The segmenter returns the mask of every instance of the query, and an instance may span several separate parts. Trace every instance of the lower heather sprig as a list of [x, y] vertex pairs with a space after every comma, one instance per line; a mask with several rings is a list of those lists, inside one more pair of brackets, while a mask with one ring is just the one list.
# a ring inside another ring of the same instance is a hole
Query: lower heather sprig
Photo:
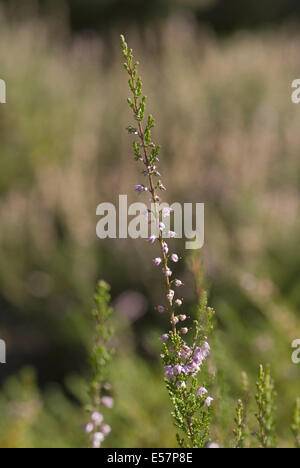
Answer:
[[[179, 255], [171, 250], [169, 240], [176, 237], [176, 233], [166, 228], [166, 218], [170, 217], [171, 209], [161, 208], [161, 199], [159, 194], [166, 191], [158, 166], [160, 147], [152, 141], [152, 129], [155, 125], [154, 118], [149, 114], [145, 124], [146, 96], [142, 96], [142, 82], [138, 74], [138, 63], [133, 61], [133, 51], [129, 49], [124, 36], [120, 36], [125, 61], [124, 66], [129, 76], [129, 87], [133, 97], [128, 98], [128, 103], [132, 111], [135, 124], [127, 127], [128, 133], [136, 137], [133, 145], [135, 160], [141, 163], [144, 183], [136, 185], [135, 190], [150, 196], [150, 206], [147, 213], [151, 230], [148, 240], [150, 244], [158, 244], [160, 252], [153, 260], [154, 265], [162, 270], [162, 275], [165, 287], [165, 301], [156, 307], [160, 313], [169, 312], [170, 330], [161, 337], [163, 344], [162, 360], [164, 365], [165, 380], [170, 397], [174, 407], [173, 415], [176, 426], [182, 435], [177, 435], [179, 447], [205, 447], [209, 432], [210, 408], [213, 401], [204, 383], [200, 384], [199, 379], [200, 373], [210, 352], [210, 346], [207, 341], [207, 333], [211, 328], [213, 312], [207, 305], [207, 299], [205, 293], [201, 294], [198, 310], [198, 316], [194, 323], [194, 327], [190, 329], [185, 324], [189, 316], [181, 311], [183, 304], [183, 297], [177, 293], [183, 285], [182, 281], [174, 276], [173, 269], [180, 259]], [[202, 320], [205, 315], [205, 327]]]
[[298, 400], [297, 398], [296, 405], [294, 414], [294, 418], [292, 428], [293, 433], [295, 438], [296, 448], [300, 448], [300, 397]]
[[257, 436], [262, 448], [275, 448], [276, 444], [275, 428], [275, 415], [276, 411], [275, 402], [276, 395], [274, 383], [269, 366], [265, 368], [261, 364], [259, 371], [259, 378], [257, 384], [257, 390], [256, 399], [258, 410], [256, 415], [259, 425], [259, 429]]
[[92, 378], [89, 389], [90, 400], [91, 402], [87, 409], [90, 415], [90, 419], [85, 428], [85, 432], [90, 436], [90, 446], [93, 448], [100, 448], [105, 439], [111, 433], [111, 427], [104, 422], [103, 409], [107, 408], [111, 409], [114, 404], [114, 400], [110, 395], [111, 387], [107, 380], [107, 369], [113, 354], [113, 350], [109, 345], [113, 334], [113, 330], [108, 324], [113, 311], [109, 305], [110, 301], [110, 287], [105, 281], [100, 281], [97, 286], [96, 292], [94, 297], [95, 307], [93, 310], [93, 316], [96, 322], [95, 340], [91, 355], [91, 360]]
[[245, 440], [247, 435], [245, 411], [244, 405], [242, 400], [238, 400], [236, 411], [235, 424], [236, 426], [234, 430], [235, 442], [235, 448], [242, 449], [240, 448], [245, 448]]

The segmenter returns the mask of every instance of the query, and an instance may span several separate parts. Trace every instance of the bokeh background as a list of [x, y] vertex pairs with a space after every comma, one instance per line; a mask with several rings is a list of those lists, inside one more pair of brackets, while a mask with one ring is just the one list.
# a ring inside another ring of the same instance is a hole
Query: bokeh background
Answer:
[[[107, 416], [113, 427], [107, 447], [174, 447], [174, 432], [168, 410], [168, 397], [162, 384], [158, 337], [167, 324], [153, 309], [161, 299], [160, 281], [150, 262], [154, 252], [141, 241], [111, 240], [100, 241], [96, 237], [96, 206], [103, 201], [116, 202], [119, 194], [128, 194], [131, 201], [136, 200], [132, 189], [141, 177], [131, 155], [131, 143], [124, 129], [131, 121], [126, 99], [128, 92], [119, 44], [119, 34], [124, 32], [139, 59], [151, 110], [158, 122], [154, 138], [163, 146], [162, 169], [168, 189], [166, 201], [201, 202], [206, 203], [206, 243], [201, 256], [211, 303], [216, 308], [217, 330], [214, 335], [212, 364], [216, 371], [214, 439], [222, 444], [231, 444], [235, 401], [242, 393], [242, 372], [248, 373], [250, 394], [253, 401], [258, 363], [270, 363], [277, 383], [280, 446], [291, 446], [290, 426], [294, 401], [299, 394], [300, 368], [291, 362], [291, 342], [300, 337], [300, 227], [299, 218], [300, 152], [300, 107], [291, 103], [291, 82], [300, 75], [299, 1], [293, 0], [201, 0], [163, 0], [148, 2], [137, 0], [112, 0], [26, 1], [0, 1], [0, 77], [7, 83], [7, 104], [0, 107], [0, 337], [7, 341], [8, 363], [0, 367], [0, 447], [82, 447], [86, 442], [82, 427], [85, 422], [86, 388], [89, 376], [88, 356], [93, 335], [90, 313], [95, 284], [99, 277], [111, 283], [115, 315], [117, 354], [110, 373], [117, 405]], [[188, 313], [195, 302], [193, 279], [187, 265], [181, 265], [178, 272], [185, 280], [186, 309]]]

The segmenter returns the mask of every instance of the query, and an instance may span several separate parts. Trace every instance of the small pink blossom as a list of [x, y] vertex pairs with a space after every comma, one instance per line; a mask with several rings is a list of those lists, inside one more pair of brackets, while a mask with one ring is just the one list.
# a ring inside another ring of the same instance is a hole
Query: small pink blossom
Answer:
[[182, 387], [180, 388], [186, 389], [187, 387], [186, 383], [183, 381], [182, 383], [180, 381], [176, 382], [176, 384], [177, 388]]
[[171, 291], [167, 294], [167, 299], [171, 302], [173, 300], [175, 293], [173, 290], [169, 290]]
[[147, 187], [146, 187], [143, 185], [136, 185], [135, 190], [136, 191], [142, 193], [140, 192], [144, 192], [148, 191]]
[[103, 436], [108, 436], [111, 432], [111, 426], [107, 424], [104, 424], [101, 428], [101, 432], [105, 435]]
[[181, 301], [183, 300], [177, 299], [175, 302], [177, 306], [181, 307], [183, 302]]
[[168, 237], [171, 238], [175, 238], [176, 237], [176, 233], [173, 231], [169, 231], [168, 233]]
[[168, 246], [166, 242], [164, 242], [163, 245], [163, 252], [166, 254], [168, 254], [169, 250]]
[[180, 375], [182, 373], [183, 369], [184, 368], [180, 365], [176, 365], [174, 368], [174, 374], [176, 375]]
[[166, 342], [168, 340], [169, 336], [166, 334], [165, 334], [161, 336], [161, 340], [162, 342]]
[[100, 448], [101, 446], [101, 444], [104, 440], [104, 434], [102, 432], [98, 432], [94, 434], [93, 439], [93, 447], [96, 448]]
[[173, 379], [174, 377], [174, 371], [172, 367], [173, 366], [166, 366], [165, 369], [165, 376], [170, 379]]
[[188, 328], [182, 328], [181, 331], [183, 335], [184, 335], [188, 334], [188, 330], [189, 332]]
[[153, 262], [155, 266], [159, 266], [161, 264], [162, 260], [162, 259], [158, 257], [159, 258], [155, 258], [153, 261]]
[[163, 272], [166, 277], [171, 277], [173, 273], [172, 272], [169, 268], [165, 269], [164, 268]]
[[110, 409], [113, 408], [114, 404], [114, 402], [113, 398], [107, 396], [102, 398], [101, 402], [103, 405], [104, 406]]
[[199, 387], [198, 393], [197, 391], [198, 396], [202, 397], [206, 394], [208, 393], [207, 389], [203, 387], [201, 387], [200, 389]]
[[148, 241], [150, 244], [154, 244], [156, 240], [156, 237], [153, 235], [148, 238]]
[[159, 313], [163, 313], [165, 311], [165, 307], [161, 305], [157, 306], [157, 309]]
[[101, 425], [102, 421], [103, 423], [103, 419], [104, 419], [102, 414], [96, 411], [92, 413], [91, 418], [94, 424], [97, 426]]
[[175, 281], [175, 285], [176, 287], [180, 287], [184, 285], [183, 284], [181, 280], [176, 279]]
[[207, 407], [210, 407], [212, 402], [215, 400], [211, 397], [208, 397], [205, 401], [204, 405]]
[[87, 423], [89, 424], [86, 424], [85, 428], [85, 432], [88, 434], [91, 434], [94, 430], [94, 425], [91, 423]]

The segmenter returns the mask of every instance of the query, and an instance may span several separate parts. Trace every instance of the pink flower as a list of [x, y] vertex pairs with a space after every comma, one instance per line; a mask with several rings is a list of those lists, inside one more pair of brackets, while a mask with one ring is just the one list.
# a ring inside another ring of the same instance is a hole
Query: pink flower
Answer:
[[186, 383], [183, 381], [182, 383], [180, 381], [176, 382], [176, 384], [177, 388], [182, 387], [180, 388], [186, 389], [187, 387]]
[[213, 401], [215, 400], [211, 397], [208, 397], [205, 401], [204, 405], [207, 407], [210, 407], [212, 402]]
[[162, 335], [161, 340], [162, 342], [166, 342], [168, 340], [169, 336], [167, 334], [163, 334], [165, 335]]
[[91, 418], [94, 424], [97, 426], [101, 425], [102, 421], [103, 423], [103, 419], [104, 419], [102, 414], [96, 411], [92, 413]]
[[164, 230], [166, 226], [165, 225], [164, 223], [160, 222], [159, 225], [159, 230], [162, 231]]
[[173, 300], [175, 293], [173, 290], [169, 290], [171, 291], [166, 295], [168, 296], [166, 296], [169, 301], [171, 302]]
[[140, 192], [148, 191], [147, 187], [146, 187], [143, 185], [136, 185], [135, 190], [136, 191], [142, 193]]
[[166, 277], [171, 277], [172, 275], [172, 271], [168, 268], [166, 269], [164, 269], [163, 272]]
[[184, 335], [188, 334], [188, 330], [189, 332], [188, 328], [182, 328], [181, 331], [183, 335]]
[[157, 306], [157, 309], [159, 313], [163, 313], [165, 311], [165, 307], [161, 305]]
[[184, 368], [180, 365], [176, 365], [174, 368], [174, 374], [176, 375], [180, 375], [182, 373], [183, 369]]
[[180, 287], [184, 285], [183, 284], [181, 280], [176, 279], [175, 281], [175, 285], [176, 287]]
[[153, 235], [148, 238], [148, 241], [150, 244], [154, 244], [156, 240], [156, 237]]
[[210, 352], [210, 347], [208, 343], [206, 342], [200, 347], [202, 348], [197, 347], [194, 352], [193, 359], [194, 363], [198, 364], [196, 365], [201, 365], [203, 361], [207, 358]]
[[182, 322], [186, 320], [187, 318], [187, 316], [185, 315], [180, 315], [179, 318], [181, 322], [182, 320]]
[[93, 447], [96, 448], [100, 448], [101, 446], [101, 444], [104, 440], [104, 434], [100, 432], [96, 433], [95, 432], [93, 439]]
[[167, 243], [164, 242], [163, 245], [163, 252], [166, 254], [168, 254], [169, 250]]
[[182, 305], [182, 300], [178, 299], [175, 301], [175, 302], [177, 306], [181, 307]]
[[88, 423], [85, 427], [85, 431], [87, 434], [91, 434], [94, 430], [94, 425], [92, 423]]
[[158, 186], [161, 190], [166, 191], [167, 190], [163, 183], [161, 181], [160, 183], [159, 181]]
[[172, 379], [174, 378], [174, 371], [172, 367], [173, 366], [166, 366], [165, 369], [165, 374], [167, 378]]
[[104, 424], [101, 428], [101, 432], [105, 435], [103, 436], [108, 436], [111, 432], [111, 426], [107, 425], [109, 424]]
[[171, 238], [175, 238], [176, 237], [176, 233], [173, 231], [169, 231], [168, 233], [168, 237]]
[[171, 256], [171, 260], [175, 263], [177, 263], [179, 260], [179, 258], [177, 254], [172, 254]]
[[198, 396], [202, 397], [209, 392], [205, 389], [207, 388], [202, 387], [200, 388], [199, 389], [197, 393], [198, 393]]
[[106, 407], [110, 409], [113, 408], [114, 404], [114, 402], [113, 398], [107, 396], [102, 398], [101, 403]]
[[179, 319], [177, 317], [173, 317], [172, 319], [172, 323], [175, 325], [179, 323]]
[[159, 266], [161, 264], [162, 260], [162, 259], [158, 257], [159, 258], [155, 258], [153, 261], [153, 263], [157, 266]]

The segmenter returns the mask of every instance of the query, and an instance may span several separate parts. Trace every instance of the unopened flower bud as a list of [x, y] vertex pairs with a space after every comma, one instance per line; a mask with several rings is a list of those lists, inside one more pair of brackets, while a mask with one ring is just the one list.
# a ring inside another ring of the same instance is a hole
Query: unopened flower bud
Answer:
[[110, 409], [113, 408], [114, 404], [114, 402], [113, 398], [107, 396], [102, 398], [101, 402], [103, 405], [104, 406]]
[[87, 423], [89, 424], [86, 424], [85, 428], [85, 432], [88, 434], [91, 434], [94, 430], [94, 425], [91, 423]]
[[111, 430], [111, 426], [107, 425], [109, 424], [104, 424], [101, 428], [102, 433], [106, 436], [108, 436], [110, 434]]
[[96, 411], [92, 413], [91, 418], [93, 422], [96, 426], [98, 426], [103, 422], [103, 418], [104, 419], [102, 414]]
[[166, 277], [171, 277], [172, 275], [172, 271], [168, 268], [166, 269], [164, 269], [163, 272]]
[[162, 335], [161, 340], [162, 342], [166, 342], [168, 340], [169, 336], [167, 334], [163, 334], [165, 335]]
[[156, 237], [153, 235], [148, 238], [148, 242], [151, 244], [154, 244], [155, 240], [156, 242]]
[[155, 258], [153, 261], [153, 263], [157, 266], [159, 266], [161, 264], [162, 260], [162, 259], [158, 257], [159, 258]]

